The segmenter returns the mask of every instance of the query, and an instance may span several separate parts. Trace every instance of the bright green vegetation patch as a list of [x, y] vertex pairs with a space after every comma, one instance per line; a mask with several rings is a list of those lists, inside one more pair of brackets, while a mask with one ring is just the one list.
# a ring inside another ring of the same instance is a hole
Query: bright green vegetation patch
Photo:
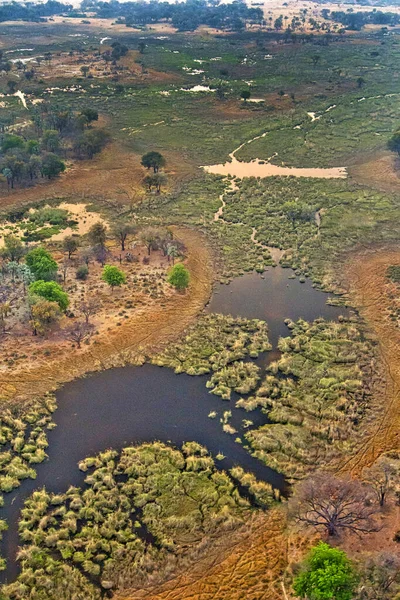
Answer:
[[[167, 573], [188, 544], [206, 546], [208, 537], [239, 526], [250, 509], [249, 501], [241, 496], [229, 474], [216, 470], [213, 460], [205, 448], [194, 442], [188, 442], [179, 450], [156, 442], [136, 447], [127, 447], [120, 454], [112, 449], [81, 461], [79, 468], [87, 474], [85, 488], [70, 487], [65, 494], [48, 494], [45, 489], [37, 491], [26, 501], [19, 527], [24, 545], [18, 554], [22, 570], [16, 582], [2, 589], [4, 598], [16, 600], [42, 597], [51, 600], [61, 600], [72, 597], [96, 600], [102, 596], [101, 590], [120, 590], [145, 581], [148, 577]], [[267, 505], [273, 497], [271, 487], [260, 485], [241, 471], [234, 474], [260, 497], [260, 504]]]
[[[330, 272], [343, 253], [360, 243], [365, 244], [379, 241], [386, 242], [398, 239], [400, 234], [400, 210], [396, 196], [360, 187], [348, 180], [344, 180], [283, 177], [271, 177], [266, 180], [246, 179], [241, 182], [237, 191], [225, 197], [227, 204], [224, 210], [224, 218], [234, 223], [243, 222], [247, 227], [257, 227], [257, 240], [269, 246], [275, 246], [285, 250], [285, 255], [281, 263], [294, 268], [299, 275], [311, 275], [315, 282], [327, 288], [331, 288]], [[318, 215], [321, 224], [318, 228]]]
[[400, 265], [393, 265], [388, 267], [386, 274], [389, 279], [396, 283], [400, 283]]
[[321, 468], [337, 457], [350, 453], [357, 436], [357, 427], [365, 412], [372, 384], [373, 353], [371, 344], [363, 340], [358, 326], [351, 322], [334, 323], [318, 319], [311, 323], [301, 320], [288, 323], [293, 337], [281, 338], [278, 345], [282, 353], [281, 359], [269, 366], [264, 380], [253, 396], [238, 401], [236, 406], [251, 411], [261, 406], [272, 423], [247, 432], [246, 438], [254, 455], [271, 467], [283, 473], [291, 480], [301, 478], [317, 465]]

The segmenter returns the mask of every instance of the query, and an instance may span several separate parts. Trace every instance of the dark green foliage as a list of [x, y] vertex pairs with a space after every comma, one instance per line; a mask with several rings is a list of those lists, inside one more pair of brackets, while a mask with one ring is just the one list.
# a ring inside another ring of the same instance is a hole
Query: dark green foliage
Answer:
[[1, 145], [2, 152], [6, 152], [11, 149], [22, 148], [24, 147], [24, 139], [21, 137], [16, 135], [10, 134], [6, 135], [4, 138]]
[[41, 168], [43, 175], [50, 179], [55, 177], [61, 173], [65, 171], [66, 166], [63, 160], [62, 160], [55, 154], [51, 152], [47, 152], [43, 157], [42, 162], [42, 168]]
[[158, 172], [160, 168], [164, 167], [166, 163], [165, 159], [160, 153], [155, 151], [151, 151], [142, 156], [141, 163], [144, 167], [148, 169], [153, 168], [154, 173]]
[[56, 275], [58, 266], [56, 262], [48, 251], [42, 247], [38, 247], [26, 253], [26, 262], [36, 279], [48, 281], [54, 279]]
[[321, 542], [320, 544], [312, 549], [304, 565], [303, 570], [295, 579], [293, 586], [296, 597], [312, 600], [352, 600], [357, 581], [354, 567], [344, 552]]
[[388, 147], [391, 151], [396, 152], [400, 155], [400, 130], [396, 131], [388, 141]]
[[400, 265], [391, 265], [393, 266], [389, 266], [386, 272], [386, 276], [390, 279], [396, 283], [400, 283]]

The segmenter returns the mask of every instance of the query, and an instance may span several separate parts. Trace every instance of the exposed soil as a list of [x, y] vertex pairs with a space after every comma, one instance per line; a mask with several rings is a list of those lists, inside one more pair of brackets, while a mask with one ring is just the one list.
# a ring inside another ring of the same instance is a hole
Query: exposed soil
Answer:
[[390, 318], [391, 305], [392, 301], [388, 295], [388, 281], [386, 277], [387, 266], [400, 264], [400, 249], [376, 251], [368, 250], [352, 257], [345, 268], [345, 278], [348, 284], [351, 299], [362, 315], [378, 341], [379, 351], [384, 369], [384, 388], [380, 397], [376, 398], [379, 408], [383, 409], [382, 416], [374, 421], [374, 429], [356, 454], [343, 464], [342, 470], [358, 476], [364, 466], [371, 465], [383, 452], [399, 447], [400, 421], [400, 330]]
[[[122, 596], [131, 600], [240, 600], [244, 598], [255, 600], [281, 600], [283, 596], [281, 581], [286, 563], [287, 543], [285, 536], [285, 520], [281, 510], [272, 510], [267, 513], [261, 514], [241, 530], [232, 535], [223, 536], [207, 549], [207, 553], [181, 574], [160, 585], [153, 586], [146, 589], [138, 589]], [[121, 595], [114, 597], [122, 599]]]
[[398, 192], [400, 188], [400, 172], [396, 165], [399, 159], [396, 159], [394, 154], [389, 152], [376, 156], [374, 156], [359, 164], [354, 165], [349, 168], [349, 173], [354, 179], [360, 183], [383, 191]]
[[52, 351], [49, 356], [38, 357], [32, 356], [28, 364], [24, 364], [9, 373], [0, 375], [0, 388], [3, 398], [23, 399], [32, 396], [32, 390], [39, 395], [56, 388], [63, 383], [74, 379], [92, 371], [141, 361], [143, 357], [161, 348], [166, 342], [177, 337], [191, 322], [202, 309], [210, 296], [213, 277], [212, 270], [211, 252], [202, 235], [191, 230], [174, 228], [175, 236], [186, 245], [188, 257], [186, 263], [191, 275], [191, 284], [185, 294], [175, 293], [165, 298], [163, 303], [144, 307], [138, 310], [120, 327], [113, 327], [111, 331], [105, 330], [96, 338], [96, 343], [78, 350], [69, 346], [60, 348], [58, 353]]

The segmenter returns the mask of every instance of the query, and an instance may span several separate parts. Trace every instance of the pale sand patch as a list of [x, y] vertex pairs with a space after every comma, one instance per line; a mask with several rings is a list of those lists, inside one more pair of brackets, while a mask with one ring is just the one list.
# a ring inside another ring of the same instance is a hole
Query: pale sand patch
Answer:
[[344, 167], [322, 168], [306, 168], [284, 167], [267, 163], [261, 164], [257, 159], [250, 162], [242, 162], [233, 157], [231, 162], [227, 162], [223, 164], [211, 165], [202, 167], [207, 173], [220, 175], [237, 177], [241, 179], [247, 177], [257, 177], [261, 178], [275, 176], [289, 176], [302, 177], [325, 178], [347, 178], [347, 169]]
[[58, 234], [54, 235], [49, 239], [52, 241], [62, 241], [66, 237], [74, 234], [83, 235], [87, 233], [92, 225], [99, 222], [108, 227], [108, 223], [97, 213], [88, 211], [86, 203], [64, 203], [59, 204], [58, 208], [66, 210], [70, 213], [72, 219], [79, 221], [75, 229], [68, 227]]

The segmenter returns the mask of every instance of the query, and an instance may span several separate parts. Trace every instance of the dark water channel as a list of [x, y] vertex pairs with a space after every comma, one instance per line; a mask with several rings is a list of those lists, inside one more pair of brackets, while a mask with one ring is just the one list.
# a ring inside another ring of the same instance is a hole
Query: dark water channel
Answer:
[[[268, 421], [261, 412], [246, 413], [233, 407], [238, 396], [227, 402], [209, 393], [205, 386], [207, 376], [193, 377], [183, 374], [176, 375], [169, 369], [146, 364], [140, 367], [117, 368], [97, 373], [65, 385], [57, 394], [58, 408], [53, 417], [58, 427], [48, 433], [48, 461], [37, 466], [37, 480], [25, 480], [19, 489], [5, 496], [6, 503], [1, 515], [10, 524], [2, 544], [4, 555], [9, 563], [6, 576], [9, 581], [16, 576], [17, 570], [15, 559], [18, 543], [18, 519], [23, 502], [33, 490], [45, 486], [50, 492], [63, 492], [71, 485], [82, 485], [85, 475], [79, 471], [77, 464], [81, 459], [110, 447], [118, 449], [131, 444], [159, 440], [180, 446], [185, 441], [195, 440], [206, 446], [212, 454], [222, 453], [226, 458], [216, 464], [226, 469], [238, 464], [248, 471], [282, 489], [284, 485], [283, 477], [252, 457], [241, 444], [235, 442], [235, 436], [224, 433], [219, 419], [225, 410], [232, 410], [232, 419], [228, 422], [236, 428], [238, 437], [243, 435], [242, 419], [250, 418], [256, 427]], [[235, 280], [229, 285], [217, 285], [206, 311], [267, 320], [269, 327], [271, 340], [275, 349], [278, 336], [290, 334], [283, 322], [286, 317], [313, 319], [321, 316], [332, 320], [345, 313], [344, 309], [326, 305], [327, 295], [312, 288], [310, 281], [302, 284], [297, 280], [289, 280], [290, 270], [278, 268], [267, 271], [263, 277], [257, 274], [248, 274]], [[258, 363], [263, 367], [277, 354], [273, 351], [259, 358]], [[217, 417], [213, 419], [207, 416], [212, 411], [217, 411]]]

